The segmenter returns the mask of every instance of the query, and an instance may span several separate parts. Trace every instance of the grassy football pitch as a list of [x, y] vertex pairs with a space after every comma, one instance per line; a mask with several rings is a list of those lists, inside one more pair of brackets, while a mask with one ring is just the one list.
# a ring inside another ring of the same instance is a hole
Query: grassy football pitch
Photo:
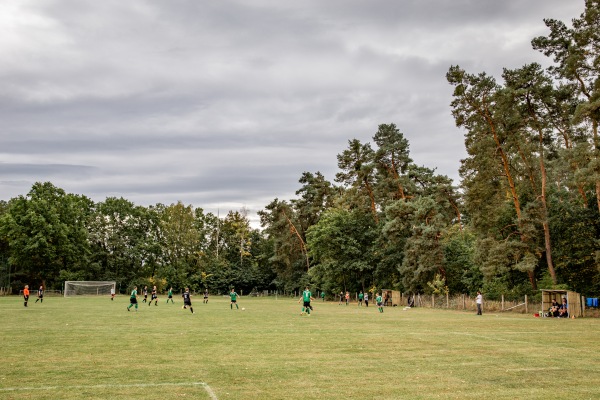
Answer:
[[193, 298], [194, 314], [182, 309], [182, 300], [176, 297], [175, 304], [166, 304], [164, 295], [157, 306], [140, 303], [138, 312], [127, 312], [128, 297], [76, 298], [47, 297], [42, 304], [31, 300], [25, 309], [19, 296], [0, 298], [1, 336], [0, 399], [98, 399], [165, 398], [210, 399], [466, 399], [596, 399], [600, 392], [600, 319], [567, 319], [535, 318], [531, 315], [463, 312], [417, 308], [405, 311], [401, 307], [387, 308], [381, 315], [376, 308], [315, 301], [312, 316], [300, 316], [301, 305], [291, 298], [238, 298], [239, 310], [230, 310], [228, 298], [212, 296], [206, 305], [199, 296]]

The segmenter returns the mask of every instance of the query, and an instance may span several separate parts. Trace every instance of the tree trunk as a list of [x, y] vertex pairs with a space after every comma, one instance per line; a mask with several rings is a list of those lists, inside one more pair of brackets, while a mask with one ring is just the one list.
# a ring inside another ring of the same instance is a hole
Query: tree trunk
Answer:
[[371, 206], [371, 210], [376, 224], [380, 223], [379, 222], [376, 209], [374, 194], [370, 184], [366, 179], [365, 182], [365, 186], [367, 190], [369, 197]]
[[[597, 159], [598, 157], [598, 153], [600, 150], [600, 143], [598, 137], [598, 122], [597, 120], [593, 120], [593, 127], [594, 149], [594, 154], [595, 152]], [[597, 204], [599, 212], [600, 212], [600, 180], [596, 180], [596, 183], [595, 188], [596, 192]]]
[[[541, 199], [542, 206], [543, 210], [543, 222], [544, 238], [546, 255], [546, 259], [548, 268], [553, 284], [556, 285], [557, 283], [556, 273], [553, 264], [552, 255], [551, 240], [549, 227], [548, 220], [548, 212], [547, 208], [546, 195], [547, 175], [543, 159], [543, 151], [544, 150], [540, 149], [540, 166], [542, 178]], [[542, 145], [542, 137], [540, 132], [540, 148]]]
[[546, 198], [547, 186], [547, 172], [545, 167], [544, 158], [543, 132], [538, 122], [538, 119], [528, 99], [528, 106], [530, 114], [534, 120], [538, 131], [539, 153], [539, 158], [541, 178], [541, 189], [540, 198], [542, 206], [542, 223], [544, 234], [544, 239], [547, 265], [550, 276], [554, 285], [558, 284], [552, 258], [552, 250], [550, 233], [548, 221], [548, 211]]

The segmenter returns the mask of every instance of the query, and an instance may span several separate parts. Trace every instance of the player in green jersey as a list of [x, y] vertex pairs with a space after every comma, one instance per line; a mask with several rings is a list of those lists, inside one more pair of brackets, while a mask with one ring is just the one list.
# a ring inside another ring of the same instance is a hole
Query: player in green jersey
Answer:
[[174, 302], [173, 299], [173, 291], [171, 286], [168, 291], [167, 305], [170, 299], [173, 305]]
[[380, 293], [378, 293], [376, 299], [377, 306], [380, 313], [383, 313], [383, 301], [382, 297]]
[[323, 302], [325, 301], [325, 291], [321, 291], [321, 295], [320, 295]]
[[362, 306], [363, 304], [364, 294], [361, 290], [360, 293], [358, 295], [358, 306]]
[[309, 317], [312, 309], [311, 303], [310, 305], [311, 300], [314, 300], [308, 286], [307, 286], [303, 292], [301, 297], [298, 302], [303, 301], [303, 306], [300, 315], [302, 315], [306, 312]]
[[131, 293], [130, 300], [130, 304], [127, 308], [127, 311], [130, 311], [130, 308], [135, 305], [136, 313], [138, 309], [137, 294], [137, 286], [134, 288]]
[[229, 295], [230, 295], [231, 302], [230, 303], [230, 307], [232, 310], [234, 304], [236, 305], [236, 309], [239, 309], [239, 307], [237, 303], [237, 298], [238, 294], [234, 291], [234, 288], [232, 288]]

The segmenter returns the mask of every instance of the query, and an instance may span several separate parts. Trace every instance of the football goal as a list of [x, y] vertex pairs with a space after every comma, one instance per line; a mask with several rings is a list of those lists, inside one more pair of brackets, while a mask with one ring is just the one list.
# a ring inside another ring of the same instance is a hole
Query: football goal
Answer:
[[116, 281], [65, 281], [64, 292], [64, 296], [67, 297], [81, 295], [110, 295], [112, 290], [114, 291], [116, 288]]

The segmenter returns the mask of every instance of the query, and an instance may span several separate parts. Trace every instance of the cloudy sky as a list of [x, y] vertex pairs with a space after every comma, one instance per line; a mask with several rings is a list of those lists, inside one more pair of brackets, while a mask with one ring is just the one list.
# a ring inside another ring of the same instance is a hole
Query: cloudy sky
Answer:
[[534, 60], [546, 65], [550, 61], [530, 47], [531, 38], [548, 33], [542, 18], [554, 18], [568, 22], [582, 13], [585, 0], [311, 0], [307, 1], [263, 0], [102, 0], [2, 0], [0, 6], [0, 200], [27, 193], [35, 181], [49, 181], [68, 192], [82, 194], [100, 202], [109, 196], [124, 197], [139, 205], [170, 204], [179, 201], [216, 213], [247, 208], [251, 219], [273, 199], [294, 199], [302, 171], [321, 172], [332, 182], [337, 171], [337, 157], [353, 138], [369, 142], [381, 123], [395, 123], [408, 139], [414, 161], [458, 180], [458, 167], [464, 152], [462, 132], [455, 127], [450, 111], [452, 87], [444, 79], [449, 66], [457, 64], [473, 73], [484, 71], [498, 77], [503, 67], [516, 68]]

